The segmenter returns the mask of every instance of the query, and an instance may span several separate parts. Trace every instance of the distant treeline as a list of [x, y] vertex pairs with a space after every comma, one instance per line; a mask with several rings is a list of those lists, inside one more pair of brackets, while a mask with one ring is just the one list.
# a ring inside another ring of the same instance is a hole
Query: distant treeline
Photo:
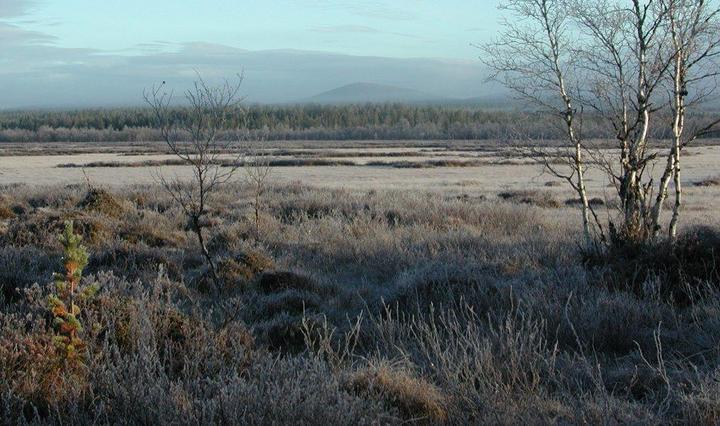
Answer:
[[[385, 104], [377, 105], [322, 106], [318, 105], [278, 106], [253, 106], [236, 109], [221, 137], [228, 139], [275, 140], [488, 140], [511, 138], [552, 139], [562, 138], [562, 128], [557, 126], [557, 122], [544, 115], [525, 112], [491, 111], [478, 108]], [[0, 142], [125, 141], [129, 142], [159, 140], [160, 136], [152, 111], [146, 108], [124, 108], [120, 109], [93, 109], [69, 111], [14, 111], [0, 112]], [[599, 117], [590, 117], [585, 120], [583, 131], [585, 138], [612, 138], [612, 132]], [[178, 108], [172, 111], [175, 120], [184, 121], [188, 110]], [[660, 132], [654, 137], [663, 138], [670, 136], [670, 126], [664, 129], [658, 126]], [[710, 117], [702, 116], [695, 119], [704, 122]]]

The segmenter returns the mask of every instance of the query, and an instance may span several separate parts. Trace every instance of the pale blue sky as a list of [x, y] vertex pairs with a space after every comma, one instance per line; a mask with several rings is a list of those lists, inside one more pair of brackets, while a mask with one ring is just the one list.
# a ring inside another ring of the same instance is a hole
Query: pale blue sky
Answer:
[[206, 78], [221, 78], [245, 72], [245, 93], [252, 102], [294, 102], [349, 83], [366, 82], [414, 89], [444, 97], [466, 98], [486, 95], [488, 90], [483, 84], [486, 73], [477, 57], [481, 52], [470, 44], [485, 42], [496, 33], [499, 25], [498, 0], [64, 0], [0, 0], [0, 107], [99, 105], [137, 104], [142, 101], [142, 90], [158, 81], [169, 81], [177, 88], [188, 87], [198, 70]]
[[469, 44], [484, 40], [496, 30], [498, 21], [497, 0], [253, 0], [36, 0], [25, 16], [15, 18], [22, 27], [56, 37], [53, 43], [59, 47], [107, 50], [118, 53], [152, 49], [173, 49], [177, 43], [200, 42], [216, 43], [250, 50], [289, 49], [329, 51], [347, 54], [398, 57], [440, 57], [469, 59], [478, 54]]

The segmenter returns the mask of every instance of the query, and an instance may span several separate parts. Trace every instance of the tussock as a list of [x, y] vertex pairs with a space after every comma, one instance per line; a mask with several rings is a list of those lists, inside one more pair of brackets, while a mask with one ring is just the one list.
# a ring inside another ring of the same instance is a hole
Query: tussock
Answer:
[[99, 213], [111, 217], [118, 218], [124, 215], [124, 209], [122, 203], [108, 191], [100, 188], [91, 187], [83, 199], [78, 204], [78, 208]]
[[377, 398], [393, 407], [397, 408], [406, 421], [422, 424], [444, 424], [448, 419], [447, 407], [448, 403], [447, 399], [437, 387], [418, 378], [402, 368], [386, 364], [372, 365], [351, 374], [346, 383], [347, 388], [354, 392]]

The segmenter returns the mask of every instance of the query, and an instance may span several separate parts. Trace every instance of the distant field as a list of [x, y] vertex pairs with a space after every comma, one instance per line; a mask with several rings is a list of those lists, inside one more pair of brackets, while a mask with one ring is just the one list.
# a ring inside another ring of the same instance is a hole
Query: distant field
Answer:
[[[341, 188], [360, 191], [390, 189], [436, 191], [468, 197], [494, 197], [503, 191], [538, 191], [562, 204], [571, 200], [573, 195], [563, 183], [543, 172], [542, 168], [493, 141], [370, 141], [358, 142], [338, 141], [266, 142], [246, 145], [242, 148], [262, 155], [274, 166], [271, 179], [277, 183], [301, 182], [306, 185], [322, 188]], [[4, 184], [50, 185], [79, 183], [84, 181], [84, 172], [96, 184], [113, 187], [155, 183], [159, 173], [170, 176], [189, 177], [190, 169], [179, 165], [162, 143], [34, 143], [0, 144], [0, 163], [1, 179]], [[717, 165], [720, 161], [720, 146], [704, 141], [706, 146], [687, 149], [682, 178], [687, 188], [687, 208], [702, 217], [720, 206], [716, 185], [705, 185], [702, 190], [694, 185], [718, 177]], [[614, 190], [600, 173], [591, 173], [588, 182], [593, 197], [604, 199]], [[253, 161], [250, 155], [244, 161]]]

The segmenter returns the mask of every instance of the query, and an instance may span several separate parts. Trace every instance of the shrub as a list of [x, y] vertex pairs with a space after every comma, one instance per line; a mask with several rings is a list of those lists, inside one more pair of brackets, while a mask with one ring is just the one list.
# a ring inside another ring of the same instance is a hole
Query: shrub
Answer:
[[[607, 203], [601, 198], [596, 197], [588, 200], [588, 204], [592, 207], [598, 207], [603, 206]], [[565, 201], [565, 205], [570, 206], [578, 206], [582, 204], [582, 200], [578, 198], [572, 198]]]
[[61, 250], [62, 248], [55, 236], [63, 231], [65, 222], [71, 219], [74, 223], [74, 230], [84, 238], [86, 242], [96, 246], [110, 239], [112, 234], [112, 226], [102, 218], [75, 212], [37, 211], [18, 220], [12, 221], [2, 237], [3, 242], [7, 245], [19, 247], [34, 247], [49, 250]]
[[499, 193], [498, 197], [506, 201], [517, 203], [534, 205], [545, 208], [556, 208], [560, 207], [560, 204], [549, 191], [505, 191]]
[[37, 282], [44, 282], [49, 277], [55, 269], [57, 260], [55, 256], [32, 247], [17, 247], [8, 246], [4, 247], [0, 247], [0, 293], [1, 295], [0, 300], [4, 299], [4, 302], [15, 302], [20, 298], [22, 291]]
[[628, 290], [641, 297], [657, 292], [664, 298], [686, 306], [708, 288], [708, 284], [716, 287], [720, 286], [720, 269], [716, 267], [720, 259], [720, 232], [706, 227], [699, 227], [680, 235], [676, 241], [663, 241], [646, 244], [635, 243], [613, 244], [605, 250], [596, 249], [583, 252], [585, 264], [600, 271], [603, 283], [613, 290]]
[[179, 254], [172, 250], [149, 247], [143, 244], [133, 245], [125, 241], [111, 243], [109, 246], [97, 251], [92, 257], [88, 269], [92, 272], [109, 271], [129, 279], [140, 279], [145, 280], [155, 278], [161, 268], [171, 280], [183, 280], [183, 268], [180, 263]]
[[282, 271], [280, 272], [274, 272], [264, 273], [261, 275], [257, 284], [257, 289], [264, 293], [277, 293], [282, 291], [291, 289], [311, 291], [315, 291], [318, 287], [314, 281], [307, 277], [293, 272]]
[[710, 177], [694, 183], [694, 186], [701, 187], [713, 187], [720, 186], [720, 177]]
[[164, 216], [154, 212], [148, 211], [144, 211], [137, 215], [132, 215], [126, 218], [120, 225], [118, 232], [118, 237], [132, 244], [138, 244], [143, 243], [150, 247], [160, 247], [173, 248], [182, 246], [186, 243], [186, 239], [185, 235], [173, 227], [172, 223]]

